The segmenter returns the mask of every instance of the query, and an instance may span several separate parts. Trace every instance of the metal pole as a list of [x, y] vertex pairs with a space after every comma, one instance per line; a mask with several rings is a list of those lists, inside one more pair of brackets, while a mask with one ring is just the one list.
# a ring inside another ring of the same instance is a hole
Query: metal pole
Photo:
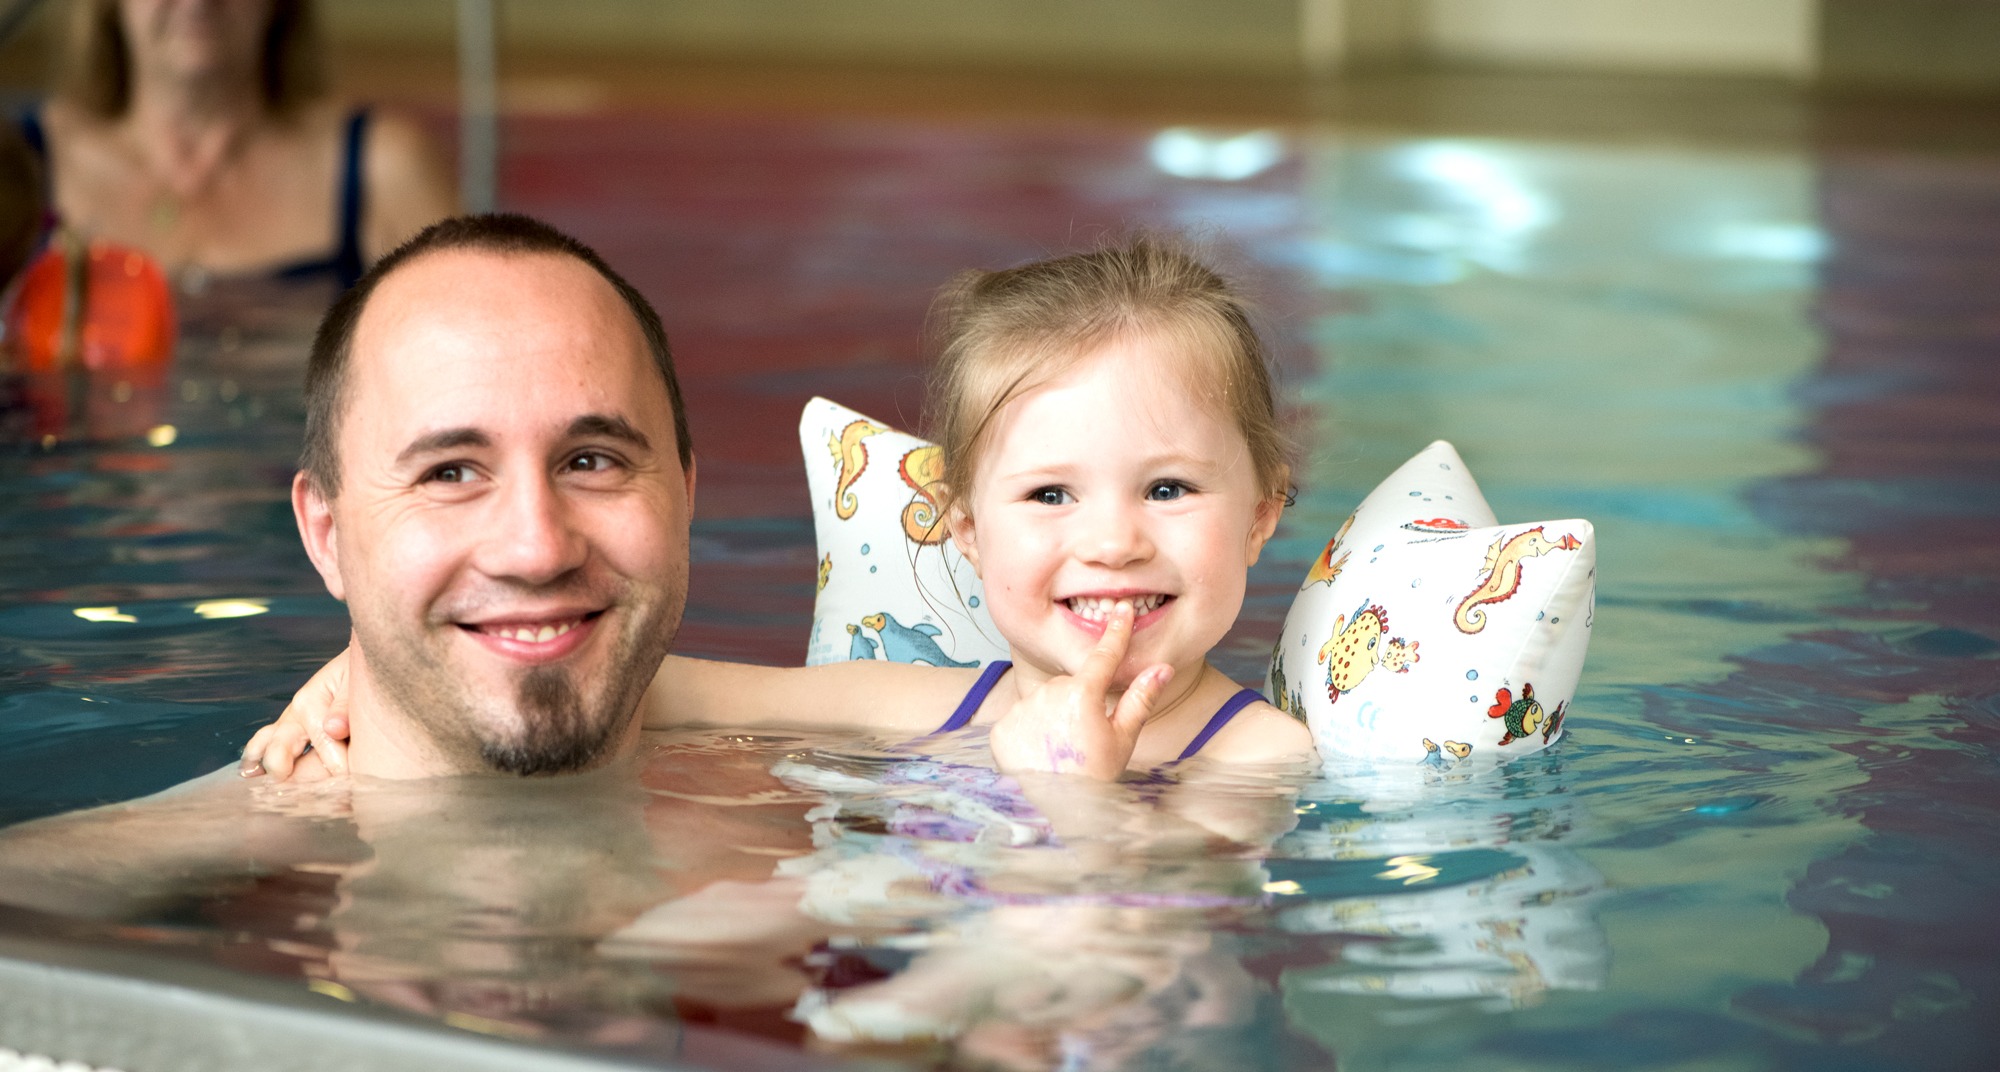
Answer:
[[460, 197], [463, 212], [493, 212], [497, 201], [498, 111], [495, 0], [457, 0], [458, 59], [460, 110]]

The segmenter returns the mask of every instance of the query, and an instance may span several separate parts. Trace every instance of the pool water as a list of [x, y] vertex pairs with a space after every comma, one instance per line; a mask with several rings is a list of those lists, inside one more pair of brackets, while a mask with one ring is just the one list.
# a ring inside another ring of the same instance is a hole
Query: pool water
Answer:
[[[1323, 777], [1273, 814], [1270, 850], [1224, 850], [1185, 835], [1141, 787], [1129, 853], [1053, 844], [962, 775], [979, 742], [915, 761], [884, 742], [795, 735], [661, 735], [641, 768], [540, 785], [473, 783], [425, 801], [268, 791], [285, 865], [187, 877], [127, 898], [117, 924], [25, 914], [5, 922], [80, 942], [137, 942], [347, 1001], [397, 1006], [473, 1031], [550, 1040], [643, 1060], [685, 1059], [676, 1023], [902, 1067], [1494, 1069], [1984, 1069], [2000, 1051], [2000, 536], [2000, 158], [1901, 151], [1794, 151], [1360, 135], [1334, 130], [1166, 132], [1128, 122], [730, 116], [669, 112], [516, 121], [502, 178], [510, 204], [580, 233], [660, 303], [681, 362], [702, 475], [684, 652], [780, 663], [802, 657], [815, 555], [793, 423], [812, 393], [893, 419], [917, 414], [919, 330], [928, 294], [959, 267], [1012, 263], [1135, 223], [1212, 228], [1261, 302], [1301, 441], [1300, 500], [1254, 575], [1248, 608], [1216, 661], [1254, 682], [1304, 566], [1367, 488], [1433, 438], [1454, 441], [1504, 521], [1587, 516], [1600, 537], [1594, 647], [1561, 743], [1480, 780]], [[0, 825], [144, 794], [220, 766], [345, 637], [345, 620], [298, 550], [286, 494], [298, 429], [299, 316], [234, 327], [224, 317], [190, 333], [158, 413], [171, 442], [23, 447], [0, 460]], [[1274, 784], [1250, 775], [1186, 789], [1182, 805], [1257, 813]]]

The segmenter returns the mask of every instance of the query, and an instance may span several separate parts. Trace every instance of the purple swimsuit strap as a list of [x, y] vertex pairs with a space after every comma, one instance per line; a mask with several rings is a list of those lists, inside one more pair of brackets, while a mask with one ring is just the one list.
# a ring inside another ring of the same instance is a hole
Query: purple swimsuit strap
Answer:
[[956, 731], [969, 724], [1001, 677], [1011, 668], [1011, 661], [997, 660], [987, 665], [980, 676], [945, 723], [934, 731], [933, 735]]
[[1246, 688], [1240, 690], [1222, 705], [1174, 762], [1178, 763], [1194, 756], [1218, 732], [1223, 728], [1243, 709], [1252, 703], [1264, 701], [1265, 697], [1255, 690]]

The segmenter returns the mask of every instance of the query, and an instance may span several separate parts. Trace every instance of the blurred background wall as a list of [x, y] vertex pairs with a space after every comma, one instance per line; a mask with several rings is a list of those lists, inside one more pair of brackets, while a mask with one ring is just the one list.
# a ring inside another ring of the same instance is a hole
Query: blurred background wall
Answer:
[[[2000, 89], [2000, 4], [1989, 0], [838, 0], [494, 0], [504, 57], [654, 57], [935, 67], [953, 66], [1283, 78], [1357, 70], [1455, 68], [1572, 72], [1750, 76], [1807, 83], [1971, 90]], [[453, 47], [458, 0], [331, 0], [322, 7], [336, 44], [347, 52], [449, 52]], [[0, 51], [0, 75], [10, 87], [39, 82], [64, 0], [44, 0]], [[31, 0], [0, 0], [0, 12]]]

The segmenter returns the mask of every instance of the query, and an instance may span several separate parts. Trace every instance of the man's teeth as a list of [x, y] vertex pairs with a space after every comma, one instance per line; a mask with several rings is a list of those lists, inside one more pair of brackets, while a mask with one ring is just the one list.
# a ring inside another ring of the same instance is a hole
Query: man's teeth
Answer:
[[521, 642], [542, 643], [564, 635], [581, 623], [577, 619], [566, 622], [536, 626], [505, 627], [489, 630], [492, 634], [502, 638]]
[[[1080, 617], [1092, 621], [1102, 621], [1108, 618], [1112, 610], [1120, 600], [1112, 598], [1092, 597], [1080, 597], [1067, 600], [1068, 607]], [[1168, 597], [1158, 594], [1126, 598], [1133, 605], [1135, 617], [1143, 616], [1164, 603]]]

